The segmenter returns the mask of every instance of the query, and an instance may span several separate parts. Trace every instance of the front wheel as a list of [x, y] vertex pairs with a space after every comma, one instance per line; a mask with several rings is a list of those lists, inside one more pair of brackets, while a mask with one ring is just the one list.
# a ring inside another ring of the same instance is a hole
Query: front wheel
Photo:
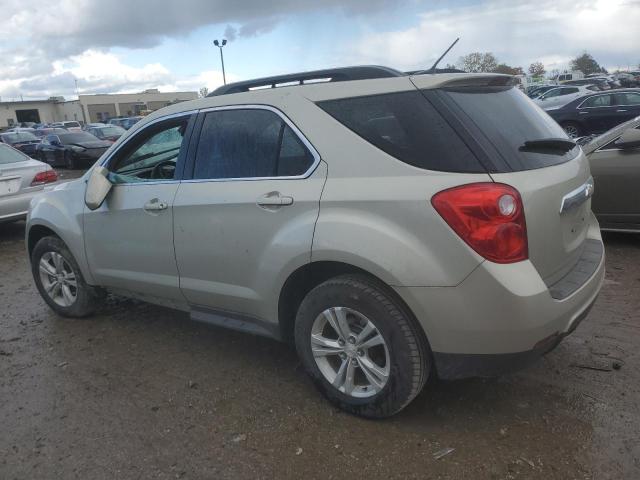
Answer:
[[428, 345], [411, 317], [384, 286], [365, 276], [357, 275], [346, 275], [331, 279], [314, 288], [304, 299], [296, 316], [295, 335], [296, 348], [306, 370], [319, 390], [333, 403], [345, 411], [368, 418], [384, 418], [399, 412], [421, 391], [428, 377], [431, 362]]
[[96, 290], [86, 283], [75, 259], [62, 240], [56, 237], [48, 236], [38, 241], [32, 253], [31, 260], [32, 273], [39, 292], [47, 304], [58, 314], [68, 317], [83, 317], [93, 313], [97, 298]]
[[582, 134], [582, 130], [579, 124], [578, 124], [574, 122], [566, 122], [561, 125], [568, 137], [574, 139], [580, 137]]

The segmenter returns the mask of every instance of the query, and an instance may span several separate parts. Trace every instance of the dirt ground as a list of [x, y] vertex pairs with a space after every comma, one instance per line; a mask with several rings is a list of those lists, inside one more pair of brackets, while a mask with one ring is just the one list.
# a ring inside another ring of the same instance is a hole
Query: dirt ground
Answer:
[[[606, 235], [607, 275], [605, 286], [590, 316], [559, 347], [526, 371], [497, 379], [433, 383], [400, 415], [384, 421], [367, 421], [339, 412], [320, 397], [307, 379], [293, 351], [280, 343], [193, 322], [184, 314], [111, 296], [99, 315], [81, 321], [59, 318], [46, 307], [33, 285], [23, 243], [24, 223], [0, 225], [0, 479], [290, 478], [551, 479], [640, 479], [640, 236]], [[438, 460], [433, 455], [447, 447], [455, 450]]]

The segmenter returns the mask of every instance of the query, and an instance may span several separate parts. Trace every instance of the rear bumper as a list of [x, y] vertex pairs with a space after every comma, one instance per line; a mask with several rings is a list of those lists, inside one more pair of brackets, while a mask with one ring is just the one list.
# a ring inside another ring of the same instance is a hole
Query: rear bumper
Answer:
[[0, 197], [0, 223], [20, 220], [26, 218], [28, 211], [31, 199], [37, 195], [43, 192], [43, 189], [10, 196]]
[[[561, 299], [554, 298], [551, 290], [544, 282], [530, 261], [501, 265], [485, 261], [472, 272], [465, 280], [455, 287], [394, 287], [409, 306], [424, 329], [430, 343], [439, 376], [446, 378], [461, 378], [475, 376], [491, 376], [521, 368], [553, 348], [583, 320], [595, 301], [604, 279], [604, 250], [600, 250], [602, 256], [590, 275], [566, 297]], [[597, 222], [593, 221], [588, 233], [588, 239], [602, 243]]]

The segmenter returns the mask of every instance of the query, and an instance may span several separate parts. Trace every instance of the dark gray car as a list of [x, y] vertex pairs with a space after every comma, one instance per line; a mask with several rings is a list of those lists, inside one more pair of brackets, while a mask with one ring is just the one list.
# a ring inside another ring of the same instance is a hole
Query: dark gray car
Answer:
[[592, 200], [592, 209], [596, 215], [603, 230], [635, 232], [640, 232], [640, 115], [634, 119], [620, 125], [593, 139], [582, 147], [589, 160], [595, 183], [595, 190]]

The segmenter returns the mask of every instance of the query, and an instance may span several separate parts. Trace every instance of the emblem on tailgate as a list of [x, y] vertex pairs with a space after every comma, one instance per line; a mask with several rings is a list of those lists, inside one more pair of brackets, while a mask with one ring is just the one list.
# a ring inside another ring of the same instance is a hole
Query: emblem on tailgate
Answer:
[[559, 213], [561, 214], [582, 204], [593, 195], [594, 189], [594, 184], [593, 177], [590, 177], [584, 184], [572, 191], [566, 194], [562, 199]]

